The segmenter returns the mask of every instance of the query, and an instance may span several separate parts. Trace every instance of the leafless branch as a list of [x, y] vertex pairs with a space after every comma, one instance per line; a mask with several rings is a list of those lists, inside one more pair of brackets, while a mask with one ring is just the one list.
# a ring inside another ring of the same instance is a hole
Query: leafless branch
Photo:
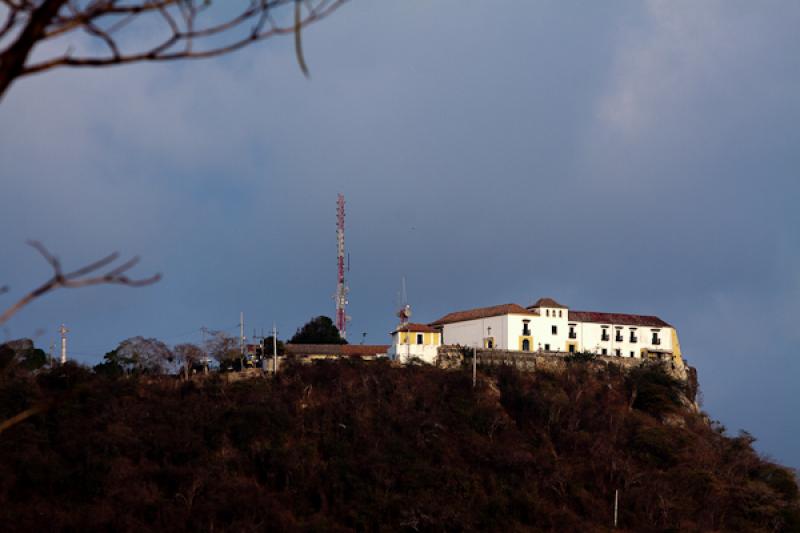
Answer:
[[[308, 77], [308, 70], [302, 50], [301, 29], [329, 15], [348, 0], [229, 0], [215, 4], [210, 0], [41, 0], [37, 5], [24, 0], [0, 0], [7, 12], [5, 21], [0, 28], [0, 38], [7, 34], [15, 37], [7, 47], [0, 51], [0, 98], [14, 79], [60, 67], [100, 67], [140, 62], [208, 58], [232, 52], [252, 43], [280, 35], [294, 34], [296, 58], [301, 71]], [[130, 26], [151, 35], [161, 33], [157, 41], [146, 44], [139, 40], [139, 45], [117, 39], [117, 32]], [[66, 40], [78, 30], [103, 44], [103, 48], [88, 47], [86, 52], [76, 53]], [[31, 62], [29, 57], [34, 45], [43, 41], [52, 41], [56, 50], [62, 43], [64, 51]], [[212, 11], [212, 4], [221, 8]]]
[[44, 403], [29, 408], [8, 419], [5, 420], [0, 423], [0, 434], [6, 430], [31, 417], [44, 412], [48, 410], [52, 407], [52, 403]]
[[[110, 265], [119, 258], [119, 254], [116, 252], [68, 273], [63, 273], [59, 259], [51, 254], [41, 242], [28, 240], [28, 244], [38, 251], [53, 270], [53, 276], [46, 282], [29, 293], [5, 310], [0, 316], [0, 325], [6, 322], [14, 314], [40, 296], [59, 288], [76, 288], [102, 284], [114, 284], [135, 287], [141, 287], [155, 283], [161, 279], [161, 275], [157, 274], [143, 279], [131, 279], [125, 274], [139, 262], [139, 258], [135, 257], [108, 271], [99, 275], [89, 276]], [[3, 287], [0, 291], [2, 293], [7, 291], [7, 287]]]

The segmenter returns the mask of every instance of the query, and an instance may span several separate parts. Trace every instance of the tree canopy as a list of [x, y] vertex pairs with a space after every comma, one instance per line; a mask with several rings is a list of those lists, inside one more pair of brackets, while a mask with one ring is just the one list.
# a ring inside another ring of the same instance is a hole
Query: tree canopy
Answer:
[[33, 341], [29, 339], [20, 339], [0, 344], [0, 370], [11, 365], [15, 365], [29, 371], [37, 370], [45, 366], [48, 362], [48, 356], [44, 351], [35, 347]]
[[104, 362], [94, 367], [95, 371], [101, 374], [112, 376], [127, 374], [161, 374], [166, 372], [175, 359], [173, 353], [165, 343], [156, 339], [137, 336], [122, 341], [117, 348], [105, 354]]
[[733, 436], [675, 399], [688, 394], [680, 383], [650, 371], [626, 375], [610, 367], [571, 363], [563, 373], [519, 373], [507, 367], [481, 373], [475, 387], [469, 372], [441, 370], [430, 366], [397, 367], [388, 363], [341, 360], [308, 365], [288, 363], [275, 380], [246, 379], [229, 382], [216, 375], [176, 385], [174, 377], [109, 379], [70, 363], [30, 376], [0, 372], [0, 421], [44, 402], [51, 410], [0, 432], [0, 521], [5, 531], [385, 531], [612, 531], [615, 492], [619, 491], [619, 532], [708, 531], [787, 532], [800, 530], [800, 501], [794, 473], [758, 456], [747, 433]]
[[341, 337], [339, 331], [335, 326], [331, 318], [322, 315], [314, 318], [298, 329], [294, 336], [289, 341], [290, 344], [347, 344], [347, 341]]

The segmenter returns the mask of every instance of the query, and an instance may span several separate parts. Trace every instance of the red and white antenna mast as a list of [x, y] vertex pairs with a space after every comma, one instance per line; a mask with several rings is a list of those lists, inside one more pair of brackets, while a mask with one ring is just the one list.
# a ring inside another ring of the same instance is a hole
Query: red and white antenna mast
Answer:
[[335, 324], [339, 331], [342, 338], [346, 338], [346, 325], [350, 317], [346, 316], [347, 294], [349, 290], [345, 283], [345, 246], [344, 235], [345, 213], [345, 202], [343, 194], [339, 194], [337, 200], [337, 266], [338, 272], [337, 285], [337, 289], [335, 297], [336, 303], [336, 313]]

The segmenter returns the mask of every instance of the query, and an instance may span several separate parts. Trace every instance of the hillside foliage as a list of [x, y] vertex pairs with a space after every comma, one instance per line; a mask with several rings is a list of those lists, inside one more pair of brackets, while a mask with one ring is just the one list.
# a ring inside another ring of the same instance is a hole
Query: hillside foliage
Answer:
[[750, 434], [728, 437], [723, 429], [687, 407], [684, 387], [656, 369], [624, 374], [575, 362], [563, 373], [522, 374], [507, 368], [481, 375], [474, 390], [469, 372], [445, 371], [425, 366], [395, 367], [385, 362], [342, 361], [287, 365], [278, 378], [260, 377], [233, 381], [226, 375], [196, 376], [190, 380], [142, 375], [100, 375], [72, 363], [34, 374], [21, 367], [0, 374], [0, 416], [3, 420], [37, 403], [55, 398], [55, 407], [0, 434], [0, 522], [4, 531], [86, 530], [253, 531], [387, 531], [392, 530], [611, 531], [615, 490], [620, 490], [620, 531], [797, 531], [800, 526], [797, 483], [792, 472], [756, 455]]

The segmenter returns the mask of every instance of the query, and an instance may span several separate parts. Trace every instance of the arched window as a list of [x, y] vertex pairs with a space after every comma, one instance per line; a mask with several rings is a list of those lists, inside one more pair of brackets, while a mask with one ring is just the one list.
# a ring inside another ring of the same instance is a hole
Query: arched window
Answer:
[[522, 350], [525, 351], [530, 351], [530, 340], [528, 339], [524, 339], [522, 343]]

